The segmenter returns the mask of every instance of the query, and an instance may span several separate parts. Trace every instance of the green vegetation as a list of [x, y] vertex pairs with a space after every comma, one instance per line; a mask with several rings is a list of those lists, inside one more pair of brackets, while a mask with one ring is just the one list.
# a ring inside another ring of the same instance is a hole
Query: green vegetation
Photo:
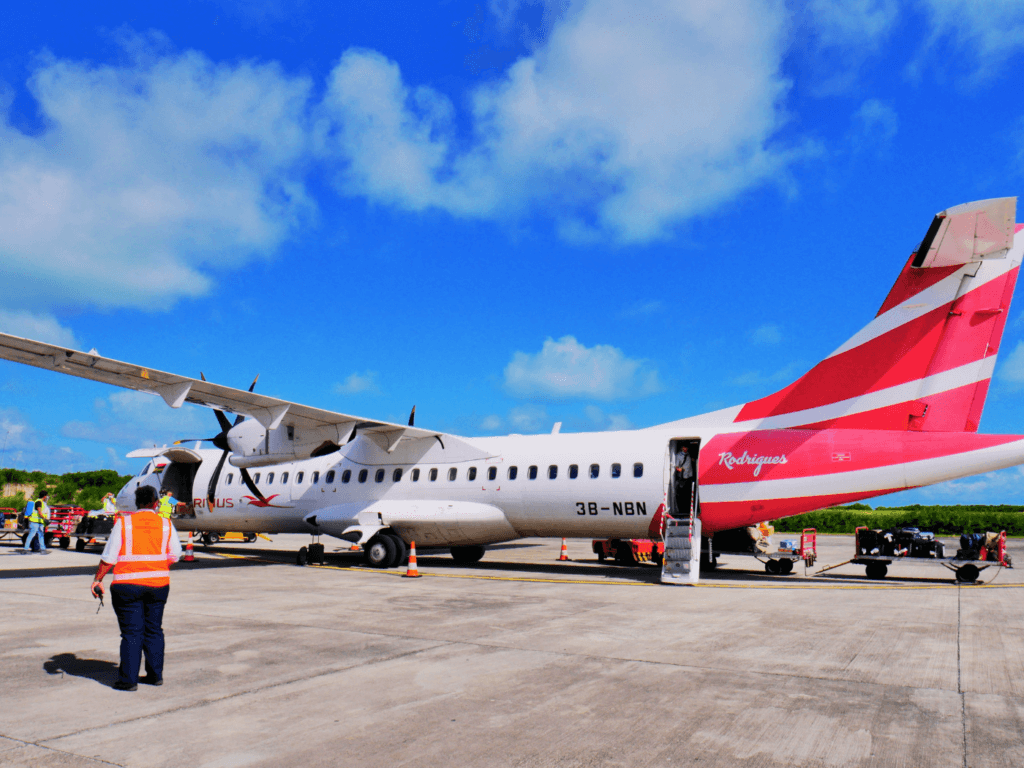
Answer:
[[[37, 499], [44, 489], [50, 492], [50, 505], [72, 504], [89, 510], [101, 508], [101, 498], [108, 492], [116, 493], [130, 480], [132, 476], [122, 476], [112, 470], [100, 470], [85, 472], [75, 472], [58, 475], [5, 468], [0, 470], [0, 485], [15, 484], [33, 486], [32, 497]], [[0, 497], [0, 507], [23, 509], [28, 501], [24, 492], [19, 492], [12, 496]]]
[[963, 532], [1006, 531], [1009, 536], [1024, 536], [1024, 513], [1019, 506], [1005, 505], [973, 505], [935, 506], [913, 505], [897, 508], [880, 508], [873, 510], [866, 504], [854, 504], [847, 506], [829, 508], [772, 522], [778, 533], [800, 532], [804, 528], [816, 528], [819, 533], [853, 533], [856, 527], [865, 526], [875, 529], [914, 527], [943, 536], [958, 536]]

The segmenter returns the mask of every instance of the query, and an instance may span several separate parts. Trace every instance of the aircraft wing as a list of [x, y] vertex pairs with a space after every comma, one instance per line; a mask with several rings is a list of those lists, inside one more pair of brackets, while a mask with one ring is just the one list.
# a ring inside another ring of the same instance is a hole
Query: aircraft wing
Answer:
[[312, 429], [331, 426], [349, 426], [357, 428], [360, 434], [379, 434], [391, 450], [401, 438], [442, 437], [443, 433], [319, 409], [244, 390], [237, 389], [79, 351], [0, 333], [0, 358], [70, 375], [158, 395], [173, 409], [187, 402], [253, 418], [269, 430], [276, 429], [283, 421], [300, 429]]

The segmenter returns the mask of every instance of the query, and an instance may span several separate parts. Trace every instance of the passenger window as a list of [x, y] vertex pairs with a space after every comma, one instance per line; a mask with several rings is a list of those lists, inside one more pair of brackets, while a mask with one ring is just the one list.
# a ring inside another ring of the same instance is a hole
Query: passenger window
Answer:
[[420, 472], [419, 468], [414, 468], [411, 473], [411, 479], [413, 482], [417, 482], [420, 476]]
[[438, 476], [438, 472], [437, 468], [432, 468], [429, 473], [429, 479], [431, 482], [436, 481]]
[[634, 463], [633, 468], [633, 474], [634, 478], [641, 478], [643, 475], [643, 463]]
[[591, 464], [590, 467], [590, 479], [598, 479], [600, 470], [598, 464]]
[[548, 475], [549, 479], [556, 479], [558, 474], [558, 469], [557, 465], [550, 465], [548, 469]]
[[368, 475], [368, 469], [363, 469], [359, 471], [358, 480], [359, 483], [365, 483], [367, 479]]
[[573, 464], [569, 466], [569, 479], [576, 479], [578, 476], [578, 465]]
[[281, 484], [286, 484], [288, 481], [289, 474], [288, 472], [284, 472], [281, 476]]
[[296, 474], [295, 481], [296, 484], [301, 484], [303, 481], [304, 476], [304, 472], [301, 471]]
[[476, 467], [470, 467], [467, 474], [467, 481], [473, 481], [476, 479], [477, 469]]
[[493, 466], [488, 468], [487, 476], [488, 480], [492, 481], [496, 479], [497, 471], [496, 467]]
[[457, 468], [453, 467], [448, 470], [448, 481], [452, 481], [456, 480], [457, 476]]
[[382, 468], [376, 471], [375, 476], [375, 482], [379, 483], [383, 482], [385, 475], [385, 470]]
[[319, 481], [319, 471], [314, 471], [311, 475], [311, 484], [317, 484]]
[[614, 478], [619, 478], [621, 474], [621, 465], [617, 463], [613, 463], [611, 466], [611, 476], [614, 480]]
[[259, 484], [261, 475], [260, 473], [256, 473], [253, 479], [253, 483], [255, 484]]
[[393, 481], [398, 483], [401, 479], [404, 471], [400, 468], [396, 468], [393, 472]]
[[233, 480], [233, 473], [229, 473], [226, 479], [226, 483], [227, 485], [231, 485]]
[[535, 480], [537, 476], [538, 469], [536, 465], [531, 465], [528, 469], [528, 480]]
[[517, 466], [510, 466], [508, 470], [508, 480], [515, 480], [517, 476]]
[[267, 474], [267, 485], [271, 485], [272, 484], [274, 480], [274, 476], [275, 476], [273, 472]]
[[341, 478], [341, 482], [345, 484], [349, 483], [351, 478], [351, 470], [347, 469], [342, 472]]
[[331, 484], [334, 482], [335, 476], [335, 470], [331, 470], [326, 473], [324, 480], [326, 484]]

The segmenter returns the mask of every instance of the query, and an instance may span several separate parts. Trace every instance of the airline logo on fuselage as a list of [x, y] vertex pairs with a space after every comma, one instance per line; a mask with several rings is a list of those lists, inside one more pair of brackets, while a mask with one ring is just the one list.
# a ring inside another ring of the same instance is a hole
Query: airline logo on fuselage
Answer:
[[724, 465], [730, 472], [735, 466], [749, 465], [754, 466], [753, 476], [757, 478], [763, 465], [776, 465], [788, 463], [785, 454], [773, 456], [750, 454], [745, 450], [742, 455], [738, 457], [730, 452], [719, 453], [719, 466]]

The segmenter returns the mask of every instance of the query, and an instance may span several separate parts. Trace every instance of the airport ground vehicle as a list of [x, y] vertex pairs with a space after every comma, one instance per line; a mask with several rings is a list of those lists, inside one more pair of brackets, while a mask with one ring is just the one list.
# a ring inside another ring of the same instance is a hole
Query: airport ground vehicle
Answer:
[[199, 540], [205, 545], [210, 546], [225, 542], [239, 542], [250, 543], [256, 541], [258, 534], [254, 533], [232, 532], [220, 533], [212, 532], [208, 532], [201, 535]]
[[664, 553], [664, 542], [656, 542], [649, 539], [600, 539], [592, 541], [592, 548], [601, 563], [610, 558], [623, 565], [631, 565], [643, 562], [651, 562], [660, 564]]
[[[65, 549], [69, 547], [71, 539], [79, 522], [87, 512], [82, 508], [69, 505], [52, 505], [50, 509], [50, 519], [44, 532], [44, 545], [49, 548], [55, 539], [58, 540], [60, 548]], [[3, 528], [0, 532], [0, 539], [15, 538], [20, 540], [23, 546], [29, 533], [27, 526], [17, 527], [17, 521], [21, 510], [9, 508], [3, 508], [4, 521]]]
[[[972, 583], [977, 580], [981, 572], [993, 564], [1004, 566], [1008, 565], [1006, 558], [1006, 531], [1001, 531], [997, 539], [995, 558], [991, 559], [986, 549], [982, 548], [977, 559], [966, 559], [958, 557], [941, 557], [911, 556], [904, 548], [891, 553], [875, 555], [863, 554], [866, 548], [862, 546], [861, 536], [872, 530], [864, 526], [855, 529], [855, 557], [839, 565], [851, 563], [865, 566], [867, 577], [875, 579], [882, 579], [887, 575], [889, 566], [895, 563], [939, 563], [955, 573], [957, 582]], [[838, 565], [818, 572], [837, 567]], [[979, 562], [986, 562], [978, 566]]]

